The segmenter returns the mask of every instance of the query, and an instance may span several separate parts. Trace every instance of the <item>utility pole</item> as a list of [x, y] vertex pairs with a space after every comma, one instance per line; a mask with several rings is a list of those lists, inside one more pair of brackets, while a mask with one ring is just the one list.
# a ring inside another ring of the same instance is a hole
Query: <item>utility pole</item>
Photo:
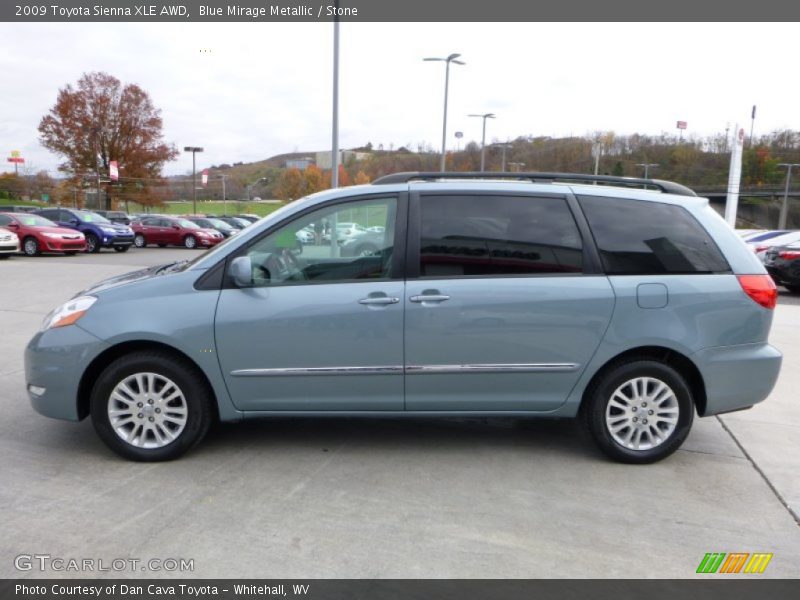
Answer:
[[656, 163], [639, 163], [635, 165], [644, 168], [644, 178], [646, 179], [648, 178], [649, 168], [652, 167], [657, 167], [660, 165]]
[[197, 189], [196, 184], [196, 153], [205, 151], [202, 147], [197, 147], [187, 146], [183, 148], [185, 152], [192, 152], [192, 180], [193, 202], [193, 214], [197, 214], [196, 205], [196, 193]]
[[220, 175], [220, 176], [222, 184], [223, 200], [223, 216], [226, 216], [226, 207], [227, 209], [226, 200], [226, 179], [227, 175], [223, 174]]
[[485, 167], [485, 144], [486, 120], [489, 118], [493, 119], [497, 117], [492, 113], [486, 113], [484, 114], [471, 114], [467, 116], [471, 117], [482, 118], [483, 122], [482, 127], [482, 135], [481, 156], [481, 160], [480, 171], [484, 173]]
[[788, 217], [788, 197], [791, 179], [792, 168], [800, 166], [798, 163], [781, 163], [776, 166], [787, 168], [787, 172], [784, 193], [783, 201], [780, 212], [778, 228], [781, 229], [786, 229]]
[[752, 105], [751, 120], [751, 127], [749, 141], [749, 146], [752, 147], [753, 145], [753, 136], [754, 122], [756, 115], [756, 105]]
[[97, 209], [101, 209], [104, 207], [100, 205], [101, 200], [100, 175], [99, 164], [100, 159], [99, 148], [99, 127], [95, 126], [93, 130], [94, 138], [94, 154], [96, 186], [97, 202]]
[[501, 172], [505, 172], [506, 168], [506, 153], [507, 149], [512, 148], [511, 144], [506, 143], [504, 144], [496, 144], [496, 147], [501, 147], [502, 151]]
[[595, 143], [593, 148], [595, 157], [594, 175], [598, 175], [599, 169], [599, 163], [602, 152], [603, 144], [599, 141]]

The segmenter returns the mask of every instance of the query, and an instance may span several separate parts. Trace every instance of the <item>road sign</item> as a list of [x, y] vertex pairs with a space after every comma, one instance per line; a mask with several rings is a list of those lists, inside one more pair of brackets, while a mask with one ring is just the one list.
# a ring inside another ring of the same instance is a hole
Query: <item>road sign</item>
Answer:
[[209, 173], [208, 169], [204, 169], [202, 172], [202, 176], [201, 180], [202, 182], [202, 186], [205, 188], [207, 186]]
[[687, 122], [685, 121], [677, 121], [677, 123], [676, 127], [679, 129], [683, 130], [687, 128]]

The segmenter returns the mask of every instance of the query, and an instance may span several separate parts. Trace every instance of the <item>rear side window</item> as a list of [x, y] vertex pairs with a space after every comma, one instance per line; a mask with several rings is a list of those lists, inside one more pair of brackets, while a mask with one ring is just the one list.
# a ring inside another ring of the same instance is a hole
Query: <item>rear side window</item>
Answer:
[[680, 274], [725, 272], [730, 271], [729, 265], [712, 239], [691, 214], [682, 207], [662, 203], [605, 197], [583, 196], [578, 198], [594, 235], [605, 271], [609, 274], [660, 274], [667, 273]]
[[582, 239], [573, 217], [564, 199], [551, 197], [468, 195], [425, 196], [421, 198], [420, 246], [420, 276], [427, 277], [489, 276], [573, 273], [582, 272]]

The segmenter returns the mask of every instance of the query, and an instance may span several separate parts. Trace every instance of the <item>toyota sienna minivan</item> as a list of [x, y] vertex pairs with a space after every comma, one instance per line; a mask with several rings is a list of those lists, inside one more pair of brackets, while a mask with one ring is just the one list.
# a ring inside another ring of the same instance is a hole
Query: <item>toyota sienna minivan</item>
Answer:
[[[781, 368], [781, 353], [767, 342], [778, 292], [761, 263], [706, 201], [673, 182], [571, 174], [401, 173], [381, 178], [370, 185], [321, 192], [289, 204], [195, 259], [140, 270], [95, 284], [51, 312], [25, 350], [27, 392], [35, 409], [46, 416], [76, 421], [90, 415], [97, 433], [112, 450], [132, 460], [153, 461], [176, 458], [200, 442], [213, 420], [229, 421], [278, 416], [443, 416], [578, 417], [603, 453], [627, 463], [651, 463], [673, 453], [688, 435], [694, 418], [749, 408], [769, 396]], [[371, 253], [346, 253], [331, 239], [298, 246], [296, 232], [318, 222], [333, 231], [343, 221], [384, 233]]]

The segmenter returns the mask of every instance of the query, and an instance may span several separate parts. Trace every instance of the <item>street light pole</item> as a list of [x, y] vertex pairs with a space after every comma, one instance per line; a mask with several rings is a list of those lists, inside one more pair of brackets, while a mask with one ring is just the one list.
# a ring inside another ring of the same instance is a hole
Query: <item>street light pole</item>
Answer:
[[197, 214], [196, 203], [196, 153], [205, 151], [202, 147], [185, 146], [184, 149], [185, 152], [192, 152], [192, 180], [193, 202], [193, 214]]
[[493, 119], [497, 117], [492, 113], [487, 113], [483, 114], [471, 114], [467, 116], [472, 117], [483, 118], [482, 134], [481, 157], [481, 163], [480, 170], [482, 173], [485, 169], [485, 144], [486, 122], [487, 118]]
[[504, 144], [495, 144], [496, 147], [502, 148], [501, 172], [505, 172], [506, 166], [506, 150], [513, 147], [511, 144], [506, 143]]
[[224, 174], [220, 174], [221, 182], [222, 182], [223, 202], [223, 216], [226, 216], [226, 177], [228, 177]]
[[778, 229], [785, 229], [788, 218], [788, 196], [791, 179], [792, 168], [800, 166], [798, 163], [781, 163], [776, 166], [783, 167], [787, 167], [787, 173], [783, 201], [780, 212]]
[[424, 58], [423, 61], [437, 61], [446, 63], [446, 72], [445, 81], [444, 100], [443, 123], [442, 142], [442, 146], [440, 164], [440, 172], [446, 172], [446, 143], [447, 121], [449, 82], [449, 68], [451, 62], [460, 65], [466, 65], [463, 61], [455, 60], [462, 55], [454, 53], [445, 58]]
[[659, 165], [660, 164], [652, 163], [639, 163], [635, 165], [644, 168], [644, 178], [646, 179], [648, 178], [649, 168], [652, 167], [658, 167]]

